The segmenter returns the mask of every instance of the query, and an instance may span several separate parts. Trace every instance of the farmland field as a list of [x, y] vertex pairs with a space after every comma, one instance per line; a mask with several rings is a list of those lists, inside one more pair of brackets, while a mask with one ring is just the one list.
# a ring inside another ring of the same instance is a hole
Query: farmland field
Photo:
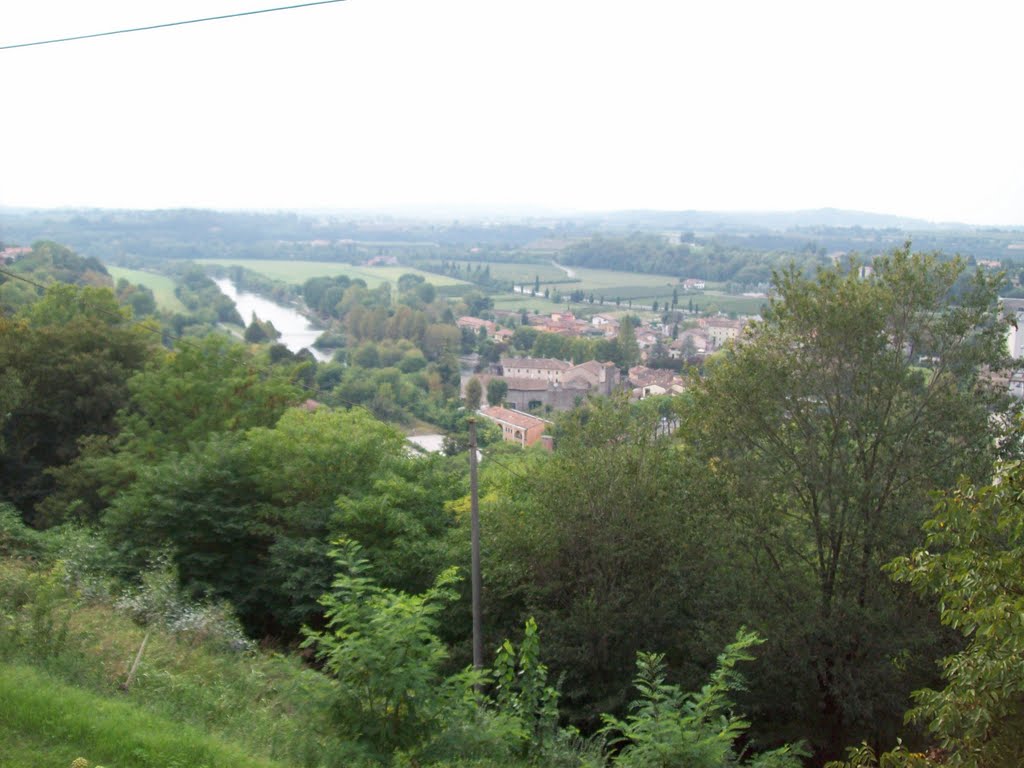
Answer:
[[[541, 291], [548, 287], [554, 292], [562, 294], [581, 289], [587, 296], [594, 294], [596, 307], [603, 295], [605, 306], [614, 305], [617, 297], [624, 308], [630, 299], [635, 304], [651, 305], [656, 299], [661, 304], [666, 300], [671, 301], [673, 290], [677, 288], [680, 300], [689, 295], [683, 292], [676, 277], [666, 275], [646, 274], [611, 270], [574, 267], [566, 267], [572, 274], [573, 282], [564, 282], [567, 278], [565, 271], [553, 265], [521, 265], [528, 269], [538, 266], [546, 270], [541, 273]], [[553, 276], [557, 282], [545, 282], [546, 276]], [[528, 279], [527, 284], [532, 287], [533, 279]], [[492, 275], [496, 275], [492, 266]]]
[[[662, 306], [672, 301], [673, 289], [677, 291], [678, 307], [687, 309], [691, 303], [702, 311], [709, 309], [728, 313], [757, 314], [768, 299], [733, 295], [717, 290], [698, 292], [685, 292], [674, 276], [571, 267], [575, 280], [571, 282], [544, 282], [546, 277], [552, 275], [565, 279], [565, 272], [552, 265], [506, 264], [507, 267], [521, 266], [525, 270], [541, 268], [541, 291], [548, 287], [555, 296], [578, 290], [583, 291], [588, 301], [569, 304], [578, 310], [609, 311], [630, 309], [634, 311], [650, 310], [655, 300]], [[503, 294], [494, 298], [496, 309], [517, 311], [524, 309], [531, 312], [535, 309], [543, 313], [566, 306], [566, 302], [519, 294]], [[492, 264], [492, 275], [505, 277]], [[592, 293], [595, 299], [592, 305], [588, 300]], [[522, 281], [532, 288], [532, 280]]]
[[[507, 280], [519, 285], [533, 286], [537, 277], [539, 277], [542, 285], [552, 282], [563, 282], [568, 280], [565, 271], [549, 263], [509, 262], [463, 262], [457, 259], [453, 260], [463, 269], [469, 263], [474, 269], [477, 265], [489, 267], [491, 277], [498, 280]], [[441, 262], [434, 262], [438, 267]]]
[[541, 313], [546, 314], [561, 308], [566, 308], [566, 303], [557, 303], [540, 297], [518, 294], [503, 293], [493, 296], [494, 308], [500, 310], [520, 312], [524, 309], [531, 314], [536, 310]]
[[246, 259], [197, 259], [195, 263], [227, 266], [238, 265], [275, 279], [292, 284], [303, 284], [308, 278], [317, 277], [345, 275], [353, 279], [362, 278], [371, 289], [385, 282], [395, 284], [400, 276], [406, 274], [417, 274], [436, 286], [444, 286], [464, 284], [464, 282], [447, 276], [437, 275], [410, 267], [368, 267], [336, 262]]
[[151, 272], [110, 266], [105, 266], [115, 281], [123, 278], [133, 284], [141, 284], [153, 291], [156, 302], [160, 309], [172, 312], [185, 312], [186, 308], [174, 294], [174, 281], [169, 277]]
[[[631, 299], [622, 295], [617, 306], [613, 297], [605, 296], [604, 304], [600, 304], [600, 297], [595, 294], [595, 302], [558, 302], [528, 295], [514, 294], [501, 294], [493, 297], [495, 309], [518, 312], [524, 309], [529, 313], [538, 312], [545, 314], [568, 306], [579, 315], [588, 316], [593, 313], [624, 311], [628, 310], [641, 315], [650, 311], [654, 299]], [[713, 292], [680, 294], [678, 308], [685, 310], [689, 308], [691, 298], [694, 309], [702, 312], [715, 311], [745, 315], [758, 314], [767, 302], [766, 298], [745, 297]], [[658, 299], [660, 307], [665, 298]], [[666, 298], [671, 302], [671, 295]]]

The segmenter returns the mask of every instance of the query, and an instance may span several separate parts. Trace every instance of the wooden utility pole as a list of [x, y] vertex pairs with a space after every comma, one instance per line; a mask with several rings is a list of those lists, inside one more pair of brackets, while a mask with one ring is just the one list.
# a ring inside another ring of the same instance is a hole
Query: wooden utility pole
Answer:
[[482, 670], [483, 664], [481, 589], [482, 587], [480, 553], [480, 529], [478, 496], [476, 422], [472, 416], [469, 420], [469, 451], [471, 510], [471, 572], [472, 606], [473, 663], [475, 670]]

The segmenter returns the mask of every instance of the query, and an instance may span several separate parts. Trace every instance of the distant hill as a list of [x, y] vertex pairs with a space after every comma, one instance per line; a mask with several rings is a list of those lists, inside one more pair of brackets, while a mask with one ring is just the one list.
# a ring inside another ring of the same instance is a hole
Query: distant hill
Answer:
[[782, 231], [805, 228], [850, 228], [916, 230], [937, 229], [939, 225], [924, 220], [887, 214], [829, 208], [794, 211], [687, 211], [675, 212], [635, 210], [604, 214], [600, 217], [614, 226], [710, 231], [748, 231], [754, 229]]

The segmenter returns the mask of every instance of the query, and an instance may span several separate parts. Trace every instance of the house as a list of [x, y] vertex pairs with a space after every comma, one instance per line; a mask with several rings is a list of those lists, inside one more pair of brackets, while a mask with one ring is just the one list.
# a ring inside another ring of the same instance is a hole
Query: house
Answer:
[[620, 326], [619, 320], [609, 315], [599, 315], [592, 316], [591, 322], [592, 326], [602, 333], [607, 338], [613, 338], [617, 336]]
[[522, 379], [541, 380], [552, 382], [561, 382], [564, 371], [571, 367], [571, 364], [565, 361], [547, 358], [510, 358], [502, 357], [500, 363], [502, 376], [510, 378]]
[[523, 447], [527, 447], [541, 440], [545, 430], [552, 422], [522, 411], [498, 406], [487, 406], [479, 410], [480, 414], [497, 424], [502, 430], [503, 440], [516, 443]]
[[1000, 302], [1009, 325], [1007, 337], [1008, 354], [1016, 360], [1024, 356], [1024, 299], [1001, 298]]
[[709, 318], [701, 322], [710, 343], [710, 347], [716, 349], [722, 346], [726, 341], [733, 341], [740, 337], [746, 321], [740, 320], [733, 320], [725, 318]]
[[1007, 382], [1007, 389], [1011, 396], [1020, 399], [1024, 399], [1024, 371], [1018, 370], [1014, 370], [1010, 375]]
[[670, 359], [681, 359], [690, 354], [703, 355], [709, 347], [709, 339], [707, 333], [699, 329], [689, 329], [680, 333], [677, 338], [668, 345], [668, 355]]
[[646, 350], [652, 348], [660, 342], [660, 337], [655, 333], [649, 330], [643, 329], [636, 329], [634, 333], [638, 346], [642, 350]]
[[577, 319], [571, 312], [554, 312], [547, 316], [537, 316], [530, 319], [530, 324], [542, 332], [552, 333], [572, 337], [576, 337], [593, 330], [591, 324], [585, 321]]
[[463, 329], [468, 328], [477, 335], [482, 327], [488, 337], [493, 337], [498, 329], [494, 322], [470, 316], [462, 316], [455, 321], [458, 328]]
[[706, 283], [703, 279], [691, 278], [688, 278], [682, 281], [683, 290], [705, 290]]
[[21, 256], [30, 253], [32, 249], [29, 247], [7, 247], [0, 250], [0, 264], [5, 264], [12, 263]]
[[562, 378], [563, 384], [569, 385], [575, 382], [583, 382], [588, 388], [596, 390], [599, 394], [606, 395], [611, 394], [612, 388], [618, 377], [618, 370], [612, 362], [600, 362], [592, 360], [567, 369], [564, 373]]
[[392, 255], [379, 255], [371, 258], [364, 262], [364, 266], [398, 266], [398, 260], [396, 256]]
[[575, 366], [565, 361], [543, 358], [501, 358], [500, 375], [508, 386], [505, 402], [523, 410], [545, 407], [555, 410], [567, 410], [574, 407], [591, 395], [609, 395], [620, 386], [618, 368], [611, 362], [589, 361]]
[[685, 390], [685, 386], [682, 377], [667, 369], [654, 369], [639, 365], [629, 369], [628, 380], [631, 391], [631, 398], [639, 400], [654, 395], [677, 394]]

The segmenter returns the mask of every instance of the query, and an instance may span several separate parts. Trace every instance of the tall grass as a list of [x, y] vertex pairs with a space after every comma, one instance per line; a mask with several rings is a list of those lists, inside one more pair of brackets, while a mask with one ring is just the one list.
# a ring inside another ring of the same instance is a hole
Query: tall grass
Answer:
[[[250, 753], [240, 746], [207, 735], [198, 728], [165, 718], [134, 705], [73, 687], [42, 671], [23, 665], [0, 665], [0, 732], [14, 738], [3, 742], [19, 745], [9, 748], [9, 754], [0, 753], [5, 766], [66, 765], [79, 755], [90, 761], [123, 768], [214, 768], [272, 768], [281, 764]], [[29, 743], [31, 753], [22, 746]]]
[[[73, 692], [100, 703], [114, 696], [124, 712], [135, 711], [142, 720], [120, 719], [117, 708], [91, 727], [114, 734], [119, 721], [127, 738], [146, 725], [145, 717], [168, 723], [167, 732], [204, 733], [212, 739], [237, 744], [239, 750], [284, 765], [314, 768], [354, 765], [363, 754], [357, 746], [336, 736], [331, 711], [337, 682], [303, 666], [298, 659], [267, 652], [231, 651], [197, 633], [173, 633], [159, 627], [141, 628], [104, 600], [89, 601], [65, 582], [59, 568], [44, 568], [26, 561], [4, 559], [0, 561], [0, 662], [7, 662], [0, 694], [0, 766], [14, 765], [5, 753], [26, 738], [48, 740], [48, 723], [57, 723], [69, 733], [79, 733], [62, 701]], [[119, 690], [148, 629], [151, 634], [130, 692]], [[93, 762], [111, 761], [110, 768], [126, 765], [173, 765], [168, 762], [126, 763], [99, 754], [85, 756]], [[25, 698], [30, 687], [22, 684], [31, 674], [39, 675], [39, 699]], [[15, 721], [10, 713], [22, 708], [7, 701], [22, 700], [27, 714]], [[17, 721], [18, 740], [4, 737]], [[60, 765], [60, 760], [22, 763], [26, 765]], [[236, 764], [215, 759], [209, 766]], [[192, 768], [203, 763], [181, 763]]]

